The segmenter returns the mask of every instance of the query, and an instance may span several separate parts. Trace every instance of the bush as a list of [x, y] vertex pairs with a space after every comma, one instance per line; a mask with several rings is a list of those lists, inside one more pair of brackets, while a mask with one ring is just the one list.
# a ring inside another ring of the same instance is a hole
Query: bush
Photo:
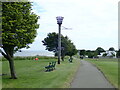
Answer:
[[[58, 57], [53, 57], [41, 56], [23, 56], [25, 57], [20, 56], [16, 56], [15, 55], [14, 60], [34, 60], [35, 58], [42, 59], [56, 59]], [[0, 61], [6, 61], [7, 59], [3, 57], [0, 59]]]

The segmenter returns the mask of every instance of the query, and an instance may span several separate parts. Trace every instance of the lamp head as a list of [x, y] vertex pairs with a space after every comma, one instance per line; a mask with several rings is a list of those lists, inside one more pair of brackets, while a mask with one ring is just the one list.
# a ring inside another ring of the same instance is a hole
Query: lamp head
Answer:
[[57, 21], [58, 22], [56, 23], [61, 25], [64, 18], [65, 17], [59, 16], [56, 17]]

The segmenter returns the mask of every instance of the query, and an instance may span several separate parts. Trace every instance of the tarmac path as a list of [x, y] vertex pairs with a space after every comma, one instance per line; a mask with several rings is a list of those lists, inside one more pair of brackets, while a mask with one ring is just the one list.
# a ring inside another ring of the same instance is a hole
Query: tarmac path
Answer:
[[112, 90], [115, 90], [114, 87], [109, 83], [101, 72], [94, 66], [90, 63], [84, 60], [81, 60], [80, 63], [80, 68], [79, 68], [77, 73], [76, 74], [76, 75], [72, 83], [71, 84], [71, 88], [113, 88]]

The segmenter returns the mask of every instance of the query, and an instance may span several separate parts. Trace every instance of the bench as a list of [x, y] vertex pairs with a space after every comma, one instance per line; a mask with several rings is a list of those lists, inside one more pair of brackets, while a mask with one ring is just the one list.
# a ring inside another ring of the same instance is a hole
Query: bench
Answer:
[[47, 71], [51, 71], [55, 70], [56, 62], [57, 61], [52, 61], [54, 62], [49, 62], [49, 65], [45, 67], [46, 69], [46, 73]]

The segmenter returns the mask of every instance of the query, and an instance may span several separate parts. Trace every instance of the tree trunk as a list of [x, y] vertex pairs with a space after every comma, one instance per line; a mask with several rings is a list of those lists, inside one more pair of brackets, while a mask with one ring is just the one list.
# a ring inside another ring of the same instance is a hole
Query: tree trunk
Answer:
[[70, 59], [72, 59], [72, 56], [70, 56]]
[[71, 63], [73, 59], [71, 55], [70, 57]]
[[64, 61], [64, 56], [61, 57], [62, 61]]
[[9, 60], [9, 64], [11, 76], [10, 80], [11, 79], [17, 79], [15, 71], [14, 62], [12, 58], [10, 58]]
[[64, 61], [65, 53], [64, 52], [66, 51], [62, 50], [61, 51], [61, 57], [62, 61]]
[[[9, 62], [10, 72], [11, 73], [11, 78], [10, 79], [17, 79], [17, 77], [16, 78], [15, 67], [14, 68], [13, 51], [14, 51], [14, 46], [11, 46], [9, 45], [9, 46], [5, 45], [3, 46], [3, 49], [4, 49], [5, 53], [3, 51], [2, 54], [8, 61]], [[7, 53], [5, 54], [5, 53]]]

